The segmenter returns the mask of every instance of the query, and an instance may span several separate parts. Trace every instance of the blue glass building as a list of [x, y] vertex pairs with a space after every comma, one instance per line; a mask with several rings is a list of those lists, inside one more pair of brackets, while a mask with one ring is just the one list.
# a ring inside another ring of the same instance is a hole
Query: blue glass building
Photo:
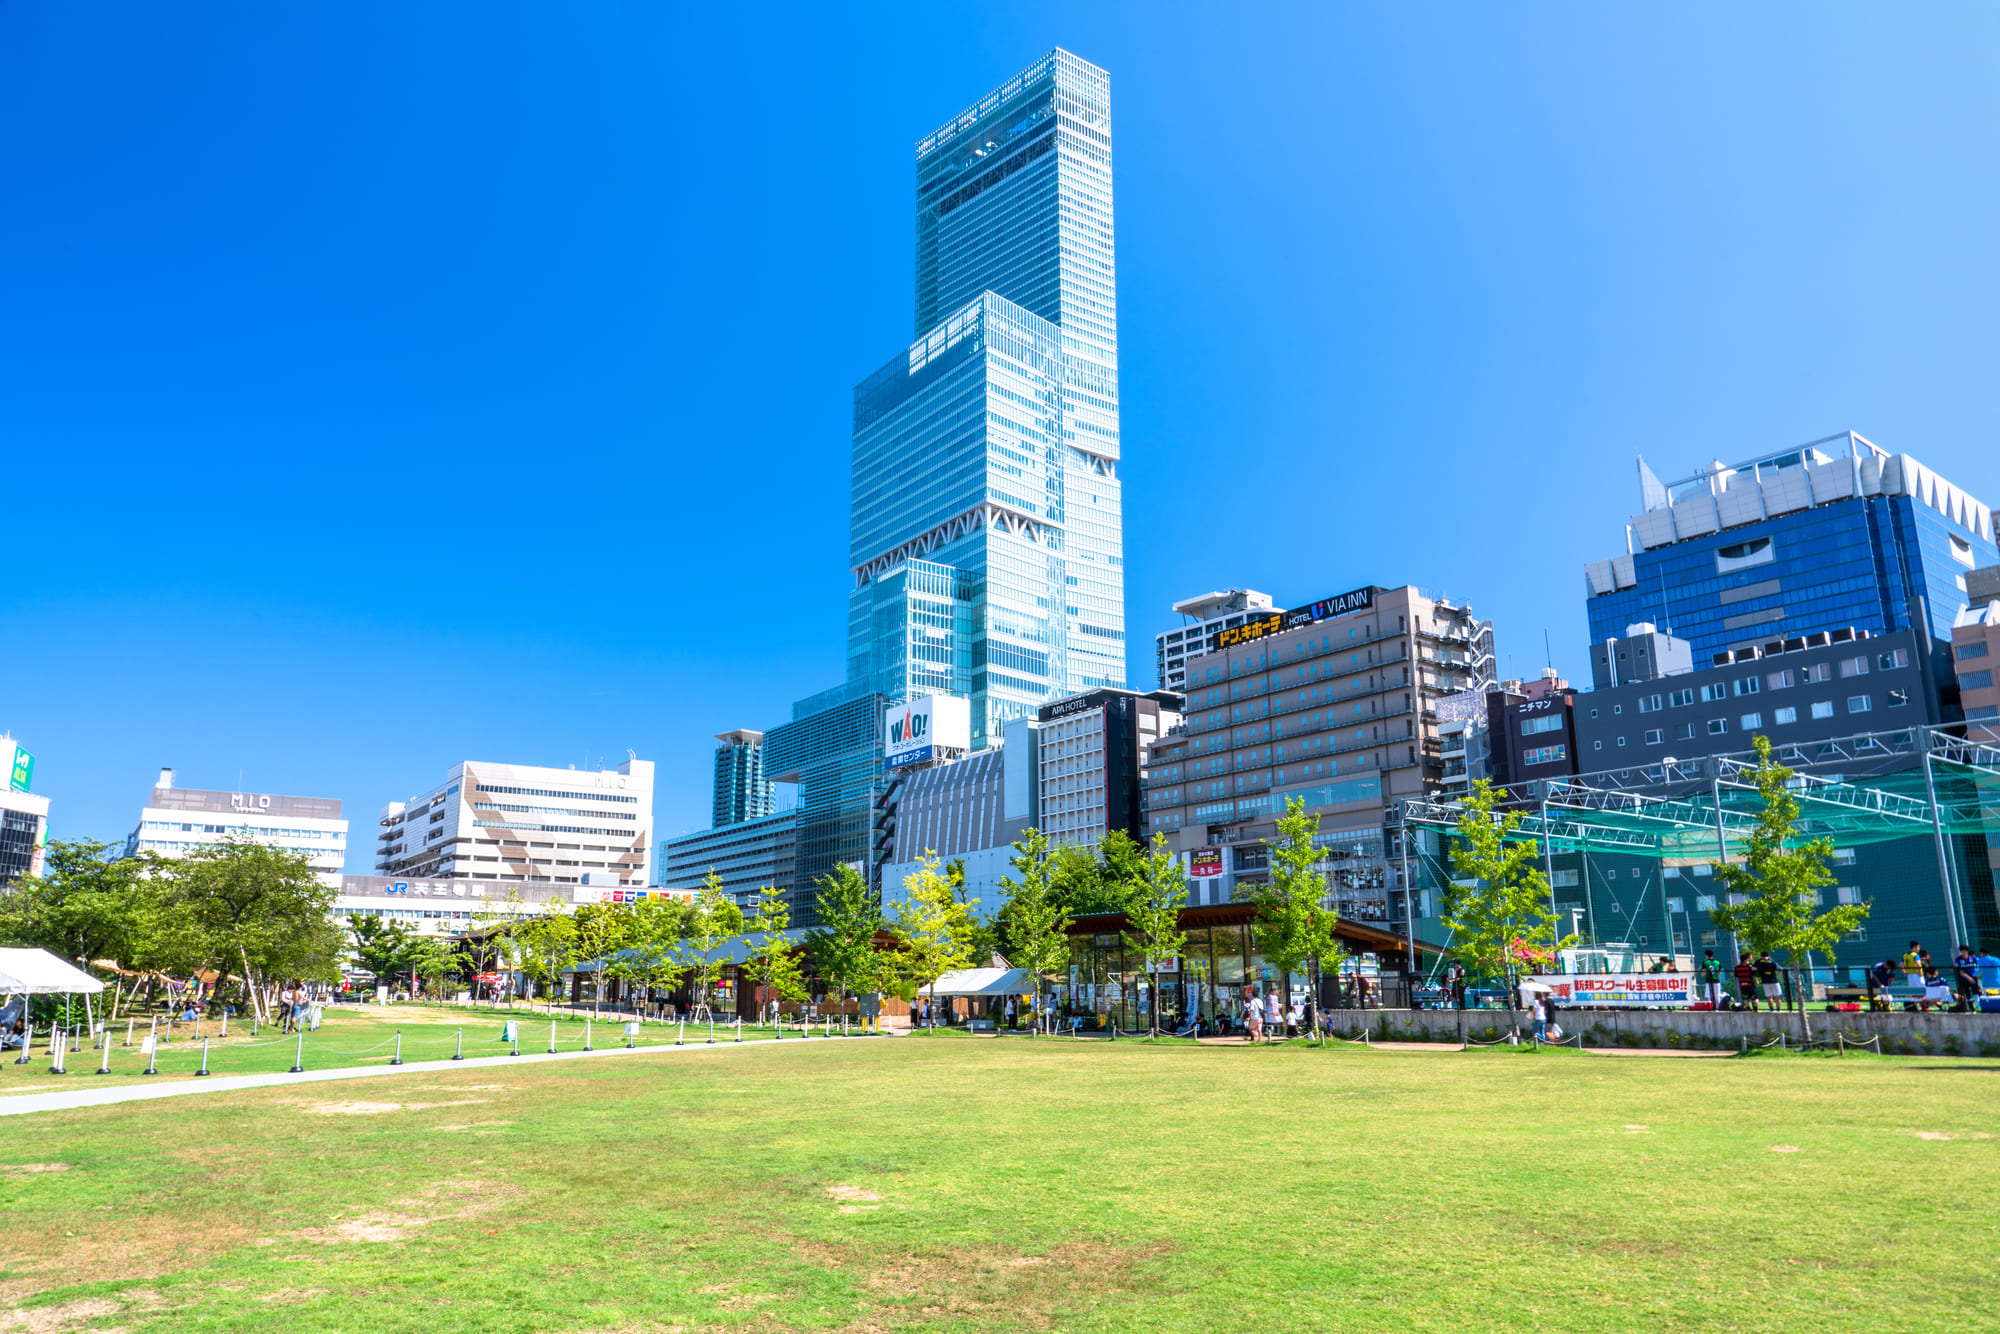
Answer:
[[1731, 467], [1721, 465], [1669, 486], [1640, 464], [1644, 511], [1630, 519], [1628, 553], [1585, 568], [1592, 639], [1601, 643], [1637, 623], [1650, 622], [1691, 643], [1697, 667], [1719, 653], [1847, 627], [1878, 633], [1920, 627], [1934, 639], [1947, 637], [1958, 612], [1966, 606], [1965, 573], [1998, 561], [1991, 510], [1907, 455], [1893, 455], [1851, 433]]
[[971, 698], [974, 750], [1052, 698], [1125, 682], [1116, 332], [1107, 75], [1065, 52], [1056, 50], [917, 145], [917, 340], [854, 389], [848, 682], [894, 701], [942, 690]]

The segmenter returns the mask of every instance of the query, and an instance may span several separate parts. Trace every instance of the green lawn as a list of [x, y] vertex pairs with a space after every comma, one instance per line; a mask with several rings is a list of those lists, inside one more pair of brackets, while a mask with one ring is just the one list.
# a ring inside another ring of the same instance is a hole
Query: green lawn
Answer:
[[[328, 1007], [320, 1029], [306, 1034], [302, 1054], [296, 1040], [267, 1025], [253, 1038], [248, 1024], [232, 1022], [227, 1039], [218, 1038], [219, 1025], [205, 1020], [200, 1030], [209, 1040], [208, 1068], [215, 1076], [289, 1071], [298, 1057], [308, 1071], [389, 1063], [395, 1055], [395, 1035], [402, 1033], [404, 1062], [447, 1060], [459, 1049], [468, 1057], [503, 1055], [512, 1049], [501, 1037], [506, 1019], [518, 1020], [522, 1053], [549, 1051], [552, 1019], [558, 1051], [582, 1050], [587, 1035], [584, 1018], [561, 1012], [552, 1017], [523, 1005], [515, 1008], [400, 1005]], [[202, 1061], [202, 1044], [190, 1023], [175, 1023], [173, 1039], [159, 1047], [155, 1076], [143, 1076], [148, 1060], [138, 1045], [149, 1029], [146, 1020], [133, 1023], [134, 1045], [125, 1047], [126, 1023], [113, 1026], [109, 1075], [97, 1073], [105, 1055], [100, 1048], [68, 1053], [65, 1075], [52, 1075], [44, 1038], [37, 1037], [29, 1063], [17, 1064], [18, 1050], [6, 1052], [0, 1064], [0, 1099], [19, 1093], [193, 1078]], [[588, 1038], [595, 1049], [625, 1045], [624, 1016], [609, 1015], [589, 1027]], [[638, 1046], [673, 1045], [680, 1030], [648, 1021], [634, 1040]], [[773, 1029], [744, 1025], [743, 1039], [773, 1037]], [[708, 1027], [689, 1025], [686, 1042], [707, 1042]], [[714, 1030], [717, 1043], [735, 1040], [736, 1029], [718, 1024]]]
[[1851, 1057], [1712, 1059], [920, 1038], [776, 1045], [258, 1090], [0, 1121], [0, 1331], [20, 1304], [19, 1328], [272, 1331], [1060, 1330], [1842, 1330], [1930, 1311], [1952, 1329], [2000, 1328], [1994, 1217], [2000, 1065], [1966, 1060]]

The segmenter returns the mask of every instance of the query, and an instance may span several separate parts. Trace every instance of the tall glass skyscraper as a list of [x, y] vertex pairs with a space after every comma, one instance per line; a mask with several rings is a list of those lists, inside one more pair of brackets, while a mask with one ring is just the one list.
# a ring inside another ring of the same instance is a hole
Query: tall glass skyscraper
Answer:
[[917, 340], [854, 390], [849, 682], [894, 701], [939, 690], [971, 697], [974, 749], [1051, 698], [1125, 681], [1122, 536], [1108, 78], [1104, 72], [1058, 49], [917, 144]]

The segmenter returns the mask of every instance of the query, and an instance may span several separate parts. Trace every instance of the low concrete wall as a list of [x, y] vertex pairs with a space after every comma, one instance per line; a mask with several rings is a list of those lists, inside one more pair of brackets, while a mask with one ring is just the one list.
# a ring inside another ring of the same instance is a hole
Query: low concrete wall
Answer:
[[[1800, 1041], [1802, 1029], [1797, 1011], [1558, 1010], [1553, 1017], [1567, 1035], [1583, 1033], [1585, 1046], [1714, 1049], [1766, 1044], [1782, 1033], [1792, 1042]], [[1814, 1040], [1831, 1041], [1836, 1031], [1861, 1042], [1880, 1035], [1885, 1054], [2000, 1056], [2000, 1014], [1929, 1012], [1829, 1012], [1814, 1009], [1809, 1015]], [[1368, 1029], [1377, 1040], [1443, 1041], [1492, 1041], [1510, 1030], [1509, 1013], [1499, 1010], [1380, 1010], [1368, 1014]], [[1353, 1011], [1333, 1011], [1336, 1031], [1349, 1034], [1359, 1028], [1360, 1015]], [[1524, 1035], [1532, 1030], [1532, 1016], [1520, 1011], [1514, 1017]]]

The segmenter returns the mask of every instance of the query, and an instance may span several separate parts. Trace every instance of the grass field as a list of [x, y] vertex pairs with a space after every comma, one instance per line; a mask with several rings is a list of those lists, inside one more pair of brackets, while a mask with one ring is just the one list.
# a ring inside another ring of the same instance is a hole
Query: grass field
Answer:
[[1930, 1311], [1953, 1329], [2000, 1328], [1993, 1200], [2000, 1182], [1999, 1065], [1965, 1060], [1785, 1057], [1713, 1060], [1493, 1051], [1469, 1054], [918, 1037], [736, 1048], [279, 1088], [0, 1121], [0, 1330], [534, 1331], [801, 1330], [1842, 1330]]
[[[218, 1038], [219, 1024], [205, 1020], [200, 1031], [209, 1037], [208, 1069], [215, 1076], [289, 1071], [299, 1058], [307, 1071], [387, 1064], [395, 1057], [395, 1035], [402, 1033], [404, 1062], [447, 1060], [458, 1049], [467, 1057], [503, 1055], [512, 1049], [501, 1037], [506, 1019], [518, 1020], [522, 1053], [549, 1051], [553, 1020], [555, 1045], [560, 1052], [581, 1050], [587, 1038], [595, 1049], [626, 1045], [622, 1015], [609, 1015], [587, 1027], [582, 1017], [563, 1012], [551, 1016], [530, 1008], [400, 1005], [328, 1007], [320, 1029], [306, 1034], [304, 1048], [269, 1024], [255, 1037], [247, 1024], [232, 1021], [227, 1039]], [[104, 1054], [100, 1048], [70, 1052], [66, 1061], [67, 1075], [51, 1075], [45, 1039], [38, 1036], [29, 1063], [18, 1063], [19, 1050], [6, 1052], [0, 1063], [0, 1100], [11, 1094], [194, 1078], [202, 1060], [202, 1046], [191, 1023], [176, 1023], [172, 1041], [158, 1047], [155, 1076], [143, 1076], [149, 1060], [137, 1043], [149, 1031], [146, 1020], [130, 1025], [135, 1045], [124, 1046], [128, 1025], [113, 1025], [109, 1074], [97, 1074]], [[633, 1040], [639, 1046], [673, 1045], [680, 1030], [648, 1021]], [[740, 1032], [745, 1040], [773, 1037], [773, 1030], [746, 1024]], [[687, 1042], [705, 1042], [711, 1030], [691, 1024], [686, 1030]], [[717, 1043], [735, 1040], [736, 1029], [719, 1025], [713, 1030]]]

